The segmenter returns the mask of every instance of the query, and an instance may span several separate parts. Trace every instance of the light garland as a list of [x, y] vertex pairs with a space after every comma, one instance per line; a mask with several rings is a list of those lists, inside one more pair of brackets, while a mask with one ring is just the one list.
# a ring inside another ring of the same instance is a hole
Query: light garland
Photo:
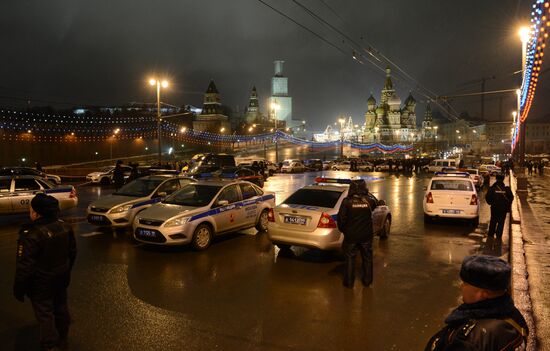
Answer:
[[528, 117], [531, 106], [533, 102], [544, 55], [544, 50], [546, 46], [545, 41], [548, 37], [548, 30], [550, 26], [550, 5], [548, 0], [536, 0], [531, 15], [531, 34], [527, 49], [526, 64], [523, 76], [523, 84], [520, 93], [520, 99], [518, 115], [514, 128], [512, 140], [512, 152], [515, 148], [518, 141], [521, 127], [525, 127], [525, 122]]

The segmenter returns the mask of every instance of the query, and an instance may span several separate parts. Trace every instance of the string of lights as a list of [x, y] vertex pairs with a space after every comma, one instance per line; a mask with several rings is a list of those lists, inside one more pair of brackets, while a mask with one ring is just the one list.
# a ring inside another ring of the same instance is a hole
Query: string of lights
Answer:
[[519, 103], [519, 111], [513, 131], [512, 144], [512, 151], [516, 147], [519, 139], [520, 129], [525, 122], [529, 115], [529, 112], [533, 102], [543, 60], [544, 50], [546, 46], [545, 41], [548, 37], [548, 27], [550, 27], [550, 4], [548, 0], [536, 0], [531, 15], [530, 38], [527, 47], [526, 62], [523, 75], [523, 83], [520, 90]]

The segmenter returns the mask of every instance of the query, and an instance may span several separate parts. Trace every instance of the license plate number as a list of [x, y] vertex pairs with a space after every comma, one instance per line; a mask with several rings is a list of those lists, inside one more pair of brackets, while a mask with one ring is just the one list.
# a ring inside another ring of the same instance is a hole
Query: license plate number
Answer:
[[284, 222], [287, 223], [292, 224], [305, 225], [306, 223], [306, 218], [302, 217], [286, 216], [284, 218]]
[[461, 210], [460, 210], [445, 209], [441, 211], [445, 214], [460, 214]]
[[97, 221], [99, 222], [103, 221], [103, 216], [96, 215], [92, 215], [91, 218], [92, 221]]
[[156, 232], [152, 230], [143, 229], [139, 229], [139, 232], [141, 236], [150, 237], [154, 237], [156, 236]]

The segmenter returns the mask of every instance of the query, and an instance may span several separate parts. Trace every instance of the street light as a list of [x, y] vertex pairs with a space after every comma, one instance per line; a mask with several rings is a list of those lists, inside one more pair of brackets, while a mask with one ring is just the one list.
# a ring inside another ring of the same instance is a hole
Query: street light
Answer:
[[343, 127], [346, 120], [343, 118], [339, 118], [338, 121], [340, 124], [340, 158], [343, 159], [343, 150], [344, 138], [344, 134]]
[[[278, 129], [277, 116], [277, 110], [281, 109], [279, 104], [278, 104], [276, 100], [275, 100], [271, 103], [272, 117], [273, 115], [275, 133]], [[278, 164], [278, 137], [279, 136], [275, 135], [275, 163]]]
[[169, 84], [166, 80], [162, 80], [151, 78], [148, 83], [152, 86], [156, 86], [157, 94], [157, 128], [158, 150], [158, 161], [160, 167], [162, 160], [161, 137], [161, 121], [160, 98], [160, 92], [161, 88], [167, 88]]
[[120, 128], [116, 128], [113, 132], [113, 133], [110, 144], [110, 159], [114, 158], [113, 157], [113, 144], [117, 134], [120, 132]]

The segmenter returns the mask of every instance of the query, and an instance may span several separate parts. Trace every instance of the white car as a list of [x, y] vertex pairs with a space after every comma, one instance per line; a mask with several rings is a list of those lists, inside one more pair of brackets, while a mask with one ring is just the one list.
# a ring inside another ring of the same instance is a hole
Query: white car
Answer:
[[470, 177], [474, 183], [474, 185], [478, 188], [482, 188], [484, 184], [484, 177], [480, 174], [478, 169], [471, 169], [469, 168], [465, 171], [468, 172], [470, 175]]
[[195, 250], [204, 250], [209, 247], [215, 235], [231, 232], [254, 227], [260, 231], [267, 231], [268, 217], [268, 212], [275, 204], [275, 194], [271, 192], [265, 192], [257, 186], [249, 182], [243, 181], [204, 180], [189, 184], [169, 196], [161, 202], [150, 207], [136, 215], [133, 226], [135, 239], [148, 244], [167, 245], [178, 245], [191, 244]]
[[281, 169], [281, 173], [292, 173], [303, 172], [305, 171], [305, 167], [303, 163], [301, 161], [297, 160], [284, 160]]
[[13, 176], [0, 176], [0, 214], [28, 213], [31, 200], [38, 193], [42, 192], [56, 198], [59, 202], [60, 211], [66, 210], [77, 206], [78, 200], [75, 188], [71, 185], [63, 186], [56, 186], [49, 181], [37, 176], [23, 175], [17, 175]]
[[[94, 184], [98, 184], [107, 185], [113, 183], [113, 177], [115, 166], [109, 166], [103, 168], [99, 171], [90, 173], [86, 176], [86, 180]], [[132, 170], [132, 168], [128, 166], [122, 166], [125, 178], [128, 178]]]
[[343, 161], [333, 164], [331, 169], [337, 171], [350, 171], [351, 167], [351, 162], [349, 161]]
[[437, 218], [461, 218], [471, 220], [472, 224], [477, 225], [479, 218], [479, 200], [475, 185], [468, 172], [457, 172], [451, 173], [437, 172], [430, 181], [423, 200], [424, 218], [426, 222], [430, 221]]
[[[340, 250], [344, 235], [338, 230], [336, 220], [338, 211], [343, 200], [348, 194], [350, 179], [316, 178], [316, 183], [299, 189], [279, 205], [269, 212], [268, 237], [272, 242], [280, 248], [286, 248], [292, 245], [328, 250]], [[378, 204], [372, 214], [374, 234], [386, 239], [390, 232], [392, 218], [390, 209], [383, 200], [378, 200], [369, 192], [369, 196]]]
[[158, 202], [167, 196], [178, 190], [191, 182], [195, 182], [197, 180], [187, 177], [176, 177], [169, 175], [152, 175], [136, 179], [126, 184], [111, 195], [103, 196], [91, 203], [87, 209], [87, 219], [90, 224], [101, 226], [110, 226], [119, 228], [131, 226], [136, 214]]
[[444, 168], [457, 168], [459, 165], [459, 160], [455, 159], [438, 159], [431, 161], [429, 165], [423, 167], [421, 168], [425, 171], [432, 172], [442, 172]]
[[502, 172], [501, 168], [495, 165], [489, 164], [483, 164], [478, 167], [479, 173], [483, 174], [487, 173], [492, 176], [496, 175], [497, 174]]

